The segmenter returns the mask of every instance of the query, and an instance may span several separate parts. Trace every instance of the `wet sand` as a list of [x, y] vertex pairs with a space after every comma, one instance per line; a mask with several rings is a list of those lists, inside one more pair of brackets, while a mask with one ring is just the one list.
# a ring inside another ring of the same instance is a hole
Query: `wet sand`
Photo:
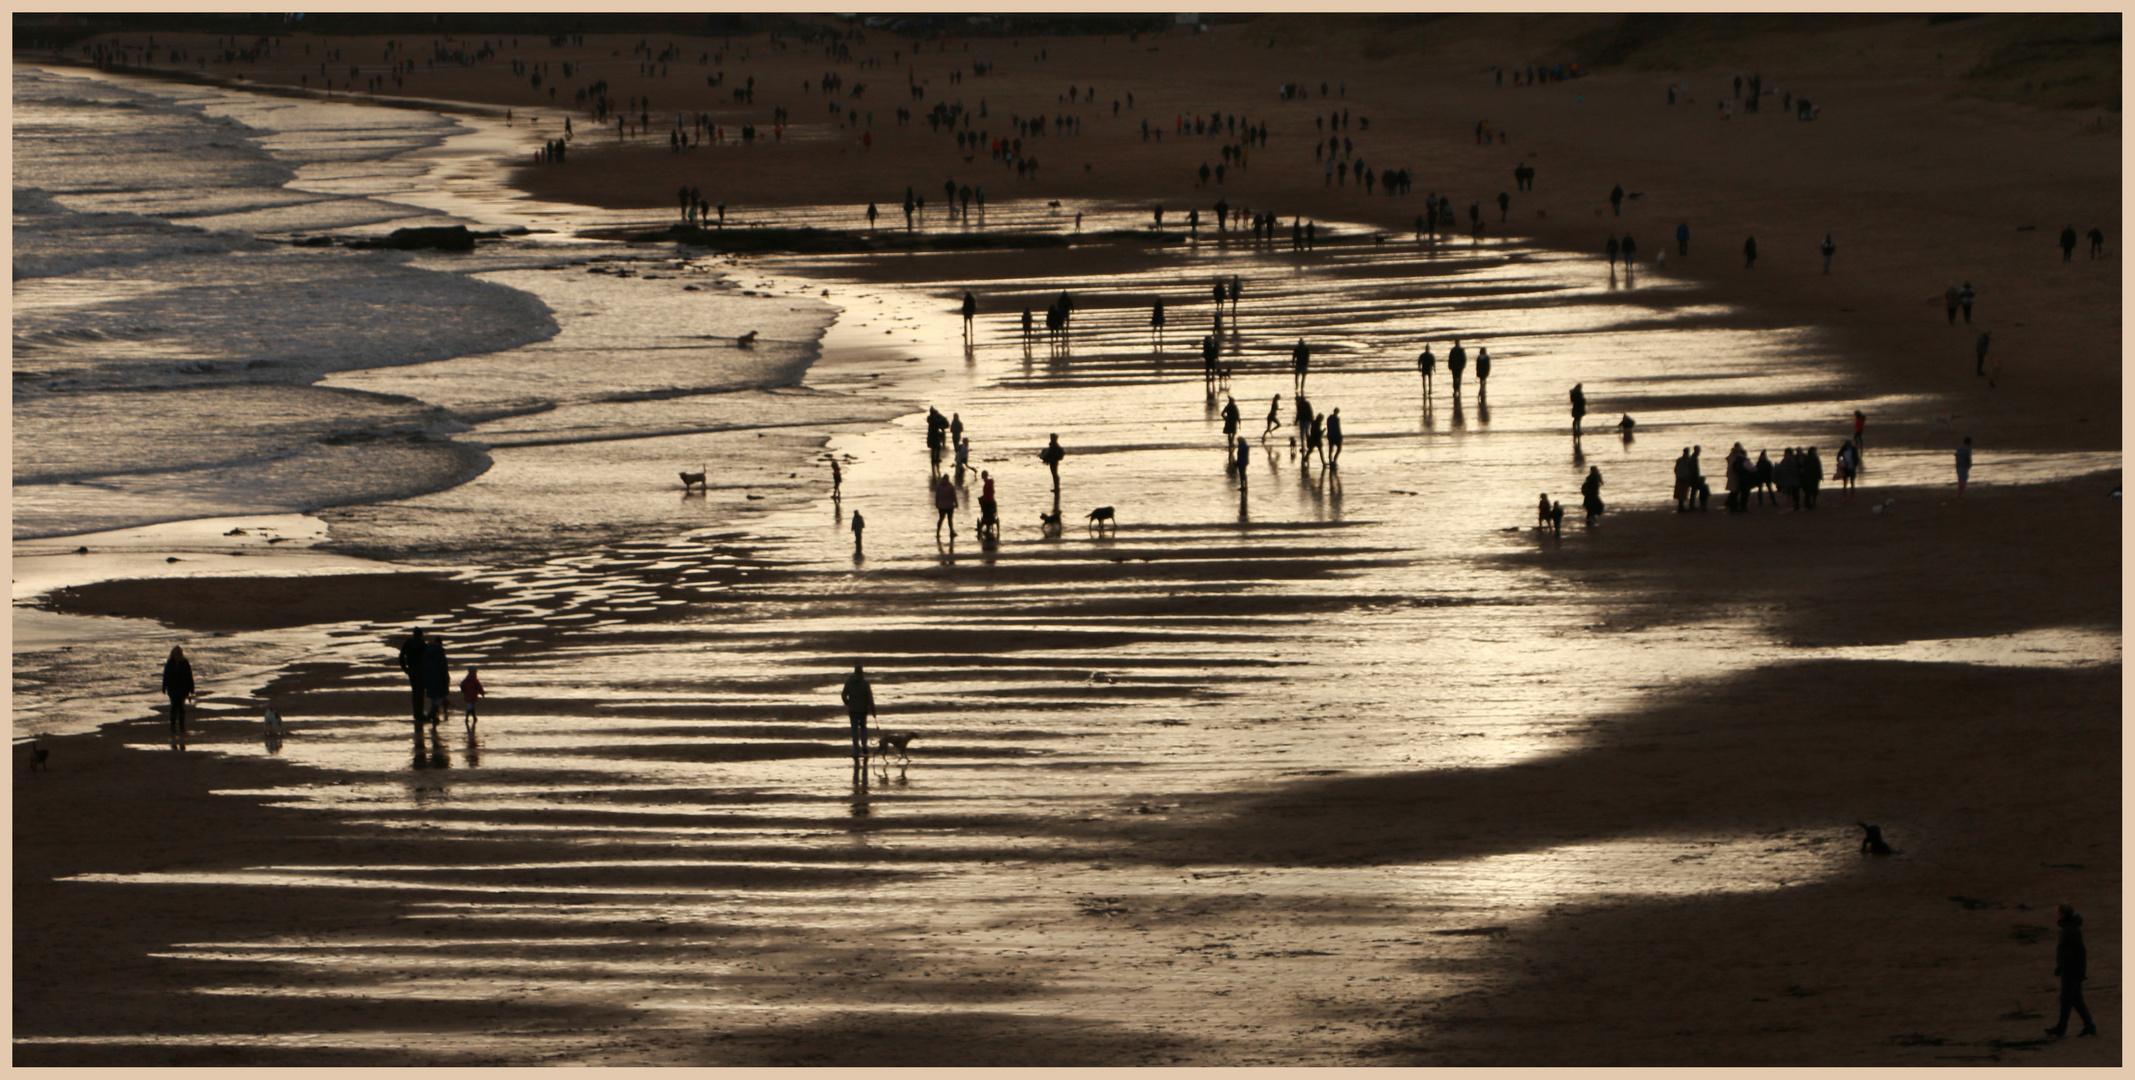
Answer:
[[[1924, 377], [1909, 312], [1829, 330], [1800, 272], [1744, 308], [1738, 286], [1653, 273], [1629, 296], [1565, 281], [1554, 298], [1578, 317], [1523, 325], [1488, 404], [1417, 394], [1408, 340], [1520, 317], [1508, 283], [1590, 272], [1520, 245], [1426, 274], [1336, 246], [1288, 276], [1257, 267], [1228, 353], [1248, 433], [1287, 378], [1282, 342], [1323, 318], [1313, 398], [1345, 406], [1355, 425], [1341, 471], [1301, 467], [1278, 436], [1257, 447], [1243, 497], [1225, 472], [1185, 318], [1162, 360], [1143, 345], [1147, 289], [1205, 288], [1205, 275], [1138, 255], [925, 256], [904, 272], [839, 257], [764, 257], [735, 264], [791, 287], [825, 281], [845, 311], [808, 383], [847, 387], [888, 368], [896, 393], [961, 411], [1003, 492], [1001, 548], [932, 544], [917, 418], [829, 437], [848, 464], [843, 500], [789, 499], [738, 527], [467, 573], [496, 598], [452, 613], [456, 667], [479, 662], [494, 696], [479, 727], [411, 741], [380, 623], [348, 631], [345, 651], [272, 680], [295, 730], [270, 753], [249, 699], [209, 699], [197, 752], [173, 770], [158, 716], [56, 744], [53, 771], [16, 784], [17, 1064], [47, 1064], [2103, 1064], [2118, 1063], [2119, 613], [2119, 472], [2053, 456], [1952, 499], [1940, 412], [1970, 410], [2004, 451], [2118, 450], [2116, 346], [2041, 312], [2076, 360], [2015, 405], [1939, 404], [1917, 395], [1985, 394]], [[1723, 433], [1835, 446], [1836, 402], [1888, 397], [1864, 491], [1805, 514], [1670, 514], [1660, 488], [1679, 433], [1718, 457]], [[1725, 347], [1613, 391], [1643, 422], [1636, 444], [1591, 434], [1576, 454], [1560, 427], [1568, 365], [1651, 363], [1566, 344], [1595, 317], [1631, 341]], [[1086, 302], [1082, 342], [1057, 358], [994, 314], [966, 359], [945, 299], [975, 279], [1000, 312], [1071, 285]], [[2053, 902], [2090, 912], [2091, 999], [2107, 1037], [2048, 1046]], [[852, 658], [874, 671], [887, 729], [916, 732], [910, 761], [851, 785], [834, 688]], [[1535, 485], [1569, 495], [1589, 458], [1610, 474], [1612, 514], [1559, 540], [1528, 531]], [[1049, 499], [1031, 448], [1062, 429], [1065, 537], [1049, 543], [1032, 526]], [[1799, 380], [1750, 389], [1726, 374], [1761, 347], [1804, 363]], [[1317, 273], [1388, 282], [1345, 291], [1335, 314], [1303, 302]], [[1480, 298], [1386, 318], [1371, 312], [1452, 283]], [[1715, 322], [1637, 331], [1623, 304], [1669, 319], [1717, 306]], [[1100, 502], [1120, 507], [1118, 538], [1091, 540], [1079, 517]], [[1899, 855], [1859, 857], [1858, 820], [1881, 823]], [[1735, 176], [1725, 190], [1780, 205], [1786, 196]], [[871, 522], [863, 561], [844, 526], [857, 509]], [[2087, 426], [2045, 418], [2080, 400]]]

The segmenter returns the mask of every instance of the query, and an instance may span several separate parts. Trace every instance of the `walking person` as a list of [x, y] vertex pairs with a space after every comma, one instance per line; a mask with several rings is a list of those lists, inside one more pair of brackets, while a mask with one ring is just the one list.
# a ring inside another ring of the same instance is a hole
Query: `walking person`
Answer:
[[1461, 380], [1467, 366], [1467, 354], [1459, 339], [1455, 339], [1447, 359], [1448, 369], [1452, 379], [1453, 391], [1457, 401], [1461, 392]]
[[466, 677], [462, 680], [460, 685], [466, 722], [470, 725], [476, 723], [479, 701], [487, 694], [478, 677], [477, 670], [471, 667]]
[[1947, 320], [1950, 325], [1955, 325], [1959, 305], [1961, 301], [1961, 291], [1957, 285], [1951, 284], [1945, 289], [1943, 298], [1945, 303]]
[[1265, 439], [1268, 435], [1282, 426], [1279, 416], [1280, 393], [1272, 395], [1271, 404], [1266, 419], [1266, 423], [1261, 438]]
[[1429, 396], [1433, 377], [1437, 364], [1436, 358], [1427, 344], [1419, 356], [1417, 363], [1425, 395]]
[[961, 307], [964, 336], [966, 343], [971, 342], [973, 331], [973, 323], [977, 309], [975, 297], [971, 292], [967, 291], [964, 296]]
[[937, 476], [934, 488], [934, 499], [937, 510], [936, 536], [939, 543], [943, 526], [947, 524], [951, 541], [955, 538], [954, 517], [957, 501], [957, 493], [954, 485], [947, 476]]
[[1326, 438], [1327, 450], [1325, 460], [1329, 466], [1338, 466], [1343, 444], [1343, 436], [1338, 406], [1328, 414], [1326, 425]]
[[2089, 257], [2095, 259], [2102, 256], [2105, 237], [2100, 228], [2094, 227], [2087, 234], [2089, 245]]
[[1804, 509], [1812, 510], [1816, 508], [1821, 479], [1821, 462], [1815, 447], [1811, 446], [1805, 452], [1799, 465], [1799, 480], [1802, 491], [1802, 504]]
[[1830, 234], [1826, 234], [1820, 246], [1820, 251], [1823, 258], [1823, 268], [1822, 273], [1828, 275], [1830, 269], [1831, 261], [1836, 249], [1835, 245]]
[[1982, 376], [1986, 374], [1985, 363], [1990, 343], [1990, 332], [1982, 331], [1976, 339], [1975, 352], [1975, 375]]
[[1487, 347], [1481, 347], [1478, 351], [1475, 363], [1475, 367], [1478, 383], [1479, 398], [1487, 392], [1487, 381], [1491, 368], [1491, 359]]
[[1059, 442], [1057, 434], [1050, 434], [1048, 444], [1040, 453], [1040, 459], [1049, 469], [1052, 479], [1052, 491], [1057, 495], [1059, 491], [1058, 465], [1064, 457], [1065, 453]]
[[1965, 281], [1959, 291], [1958, 300], [1966, 325], [1970, 324], [1972, 320], [1972, 309], [1976, 294], [1969, 281]]
[[2067, 225], [2060, 234], [2059, 243], [2064, 255], [2064, 262], [2072, 261], [2072, 254], [2077, 242], [2077, 234], [2072, 225]]
[[1757, 256], [1757, 248], [1755, 240], [1753, 236], [1747, 238], [1743, 249], [1746, 261], [1745, 268], [1750, 269], [1754, 268], [1754, 263]]
[[1687, 249], [1690, 233], [1687, 223], [1679, 223], [1675, 235], [1679, 250], [1679, 256], [1687, 256]]
[[431, 637], [428, 642], [420, 664], [426, 703], [426, 719], [433, 728], [437, 727], [449, 706], [449, 660], [444, 648], [445, 642], [442, 637]]
[[2097, 1027], [2082, 995], [2082, 983], [2087, 977], [2087, 952], [2081, 931], [2083, 920], [2069, 904], [2060, 904], [2056, 926], [2062, 929], [2056, 946], [2054, 975], [2060, 980], [2058, 1024], [2045, 1030], [2046, 1034], [2058, 1038], [2065, 1035], [2070, 1012], [2074, 1010], [2082, 1019], [2084, 1024], [2077, 1037], [2097, 1036]]
[[1583, 383], [1574, 385], [1569, 394], [1572, 419], [1572, 433], [1576, 442], [1583, 434], [1582, 421], [1587, 412], [1587, 402], [1583, 390]]
[[1858, 450], [1853, 442], [1847, 441], [1842, 445], [1837, 456], [1834, 478], [1841, 482], [1842, 498], [1850, 500], [1859, 466]]
[[857, 664], [841, 691], [841, 700], [848, 711], [852, 752], [856, 768], [864, 767], [867, 754], [866, 725], [870, 717], [879, 717], [871, 686], [861, 666]]
[[1309, 347], [1301, 337], [1294, 346], [1292, 355], [1294, 383], [1294, 394], [1303, 394], [1310, 361], [1310, 352]]
[[1968, 483], [1968, 479], [1972, 464], [1972, 438], [1966, 435], [1955, 453], [1955, 466], [1957, 478], [1958, 498], [1962, 498]]
[[162, 673], [161, 687], [169, 701], [169, 725], [172, 744], [176, 746], [184, 740], [185, 733], [187, 700], [197, 691], [194, 672], [181, 646], [174, 645], [167, 657]]
[[427, 644], [423, 630], [419, 627], [414, 630], [398, 652], [398, 665], [409, 681], [411, 693], [411, 717], [416, 724], [420, 724], [424, 716], [424, 698], [421, 675], [421, 663]]
[[1860, 465], [1860, 460], [1865, 448], [1865, 414], [1856, 408], [1853, 412], [1853, 430], [1852, 445], [1855, 451], [1856, 467]]
[[1612, 206], [1613, 216], [1620, 216], [1620, 208], [1625, 196], [1624, 189], [1618, 184], [1611, 189], [1609, 200]]
[[[1151, 328], [1159, 349], [1161, 349], [1162, 335], [1165, 323], [1164, 304], [1160, 297], [1154, 303], [1151, 318]], [[1029, 313], [1026, 308], [1026, 334], [1028, 330]]]
[[1613, 274], [1620, 250], [1620, 242], [1613, 234], [1607, 241], [1605, 247], [1606, 258]]
[[1621, 240], [1621, 252], [1627, 275], [1630, 271], [1637, 249], [1634, 237], [1627, 234]]
[[856, 562], [863, 556], [863, 549], [864, 545], [863, 536], [865, 525], [864, 517], [857, 509], [851, 518], [850, 529], [853, 536], [854, 546], [854, 558]]
[[1240, 413], [1233, 398], [1226, 393], [1226, 402], [1221, 414], [1227, 454], [1232, 443], [1236, 441], [1240, 424]]

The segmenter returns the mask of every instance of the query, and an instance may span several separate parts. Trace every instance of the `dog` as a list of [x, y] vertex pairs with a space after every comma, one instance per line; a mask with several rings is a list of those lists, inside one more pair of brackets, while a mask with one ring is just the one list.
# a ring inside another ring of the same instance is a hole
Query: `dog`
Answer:
[[49, 750], [40, 746], [33, 741], [30, 745], [30, 771], [47, 771], [48, 767]]
[[700, 471], [695, 473], [683, 472], [678, 473], [685, 487], [686, 493], [693, 485], [703, 490], [708, 494], [708, 485], [707, 480], [708, 468], [700, 466]]
[[1892, 854], [1892, 850], [1884, 839], [1879, 826], [1862, 823], [1858, 823], [1866, 832], [1860, 848], [1861, 854], [1886, 855]]
[[737, 347], [747, 348], [753, 346], [757, 339], [759, 331], [753, 330], [741, 335], [737, 339]]
[[1113, 506], [1103, 506], [1095, 509], [1086, 516], [1086, 523], [1090, 528], [1101, 530], [1108, 522], [1116, 533], [1116, 520]]
[[914, 735], [910, 733], [893, 734], [889, 733], [880, 733], [877, 742], [877, 756], [886, 759], [888, 753], [894, 749], [904, 761], [909, 762], [908, 747]]
[[1062, 514], [1058, 512], [1040, 514], [1041, 528], [1044, 535], [1057, 538], [1061, 533], [1062, 527]]

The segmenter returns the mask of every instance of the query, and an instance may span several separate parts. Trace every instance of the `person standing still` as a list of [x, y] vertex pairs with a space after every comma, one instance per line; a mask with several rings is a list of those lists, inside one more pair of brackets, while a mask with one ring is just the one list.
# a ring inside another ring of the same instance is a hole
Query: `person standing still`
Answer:
[[1967, 435], [1955, 453], [1955, 465], [1957, 477], [1958, 498], [1962, 498], [1968, 483], [1968, 479], [1972, 464], [1972, 439]]
[[1820, 246], [1820, 250], [1823, 258], [1823, 268], [1822, 273], [1829, 274], [1831, 261], [1836, 249], [1835, 245], [1830, 234], [1826, 234]]
[[1041, 461], [1047, 465], [1052, 477], [1052, 490], [1056, 495], [1059, 491], [1058, 465], [1064, 457], [1065, 453], [1058, 440], [1057, 434], [1049, 434], [1049, 444], [1040, 452]]
[[871, 687], [861, 666], [856, 664], [853, 672], [842, 688], [841, 699], [849, 714], [851, 744], [856, 766], [863, 765], [867, 756], [866, 723], [870, 716], [879, 719]]
[[1581, 437], [1583, 417], [1587, 411], [1587, 405], [1582, 383], [1574, 386], [1569, 393], [1572, 418], [1572, 431], [1575, 441]]
[[2057, 1025], [2044, 1030], [2047, 1034], [2058, 1038], [2065, 1035], [2070, 1011], [2075, 1011], [2085, 1021], [2078, 1037], [2097, 1036], [2097, 1028], [2082, 995], [2082, 983], [2087, 976], [2087, 952], [2081, 932], [2083, 920], [2069, 904], [2058, 905], [2060, 936], [2056, 948], [2054, 973], [2060, 980], [2059, 1015]]
[[1617, 184], [1612, 189], [1609, 198], [1614, 216], [1620, 216], [1620, 210], [1625, 194], [1621, 185]]

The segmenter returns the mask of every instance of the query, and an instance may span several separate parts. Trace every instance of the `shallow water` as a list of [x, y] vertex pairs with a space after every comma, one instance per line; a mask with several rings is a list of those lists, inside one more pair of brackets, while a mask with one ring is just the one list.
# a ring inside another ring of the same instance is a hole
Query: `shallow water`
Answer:
[[[1737, 330], [1662, 273], [1612, 281], [1596, 261], [1511, 244], [1335, 246], [1307, 255], [1228, 242], [1145, 250], [1127, 272], [1034, 274], [1050, 254], [930, 255], [940, 280], [894, 287], [854, 257], [641, 258], [630, 277], [531, 266], [592, 256], [552, 238], [524, 263], [499, 255], [474, 277], [539, 297], [559, 329], [539, 346], [338, 374], [313, 391], [365, 403], [411, 399], [467, 417], [493, 462], [473, 483], [328, 515], [340, 545], [462, 565], [505, 595], [439, 620], [457, 668], [479, 667], [491, 694], [478, 725], [413, 736], [381, 624], [222, 639], [196, 752], [277, 758], [304, 768], [238, 792], [400, 845], [383, 857], [80, 879], [149, 888], [212, 886], [240, 899], [354, 887], [404, 916], [394, 927], [301, 940], [181, 942], [166, 955], [203, 995], [506, 1002], [621, 1009], [658, 1029], [961, 1010], [1200, 1034], [1199, 1061], [1334, 1064], [1384, 1032], [1385, 981], [1441, 1000], [1502, 985], [1495, 949], [1565, 905], [1790, 888], [1857, 870], [1851, 829], [1787, 820], [1759, 833], [1702, 828], [1433, 863], [1329, 868], [1154, 864], [1123, 847], [1109, 826], [1173, 820], [1189, 795], [1266, 791], [1311, 778], [1493, 768], [1573, 754], [1668, 691], [1745, 657], [2061, 665], [2119, 662], [2118, 636], [2077, 627], [2009, 639], [1802, 652], [1778, 642], [1764, 612], [1723, 610], [1690, 626], [1614, 629], [1607, 607], [1548, 571], [1552, 551], [1580, 543], [1576, 488], [1598, 466], [1611, 507], [1662, 507], [1680, 447], [1703, 445], [1710, 476], [1727, 445], [1837, 447], [1857, 406], [1877, 423], [1933, 415], [1931, 399], [1858, 400], [1815, 329]], [[935, 542], [922, 419], [909, 402], [960, 414], [1003, 507], [1000, 545], [973, 542], [977, 475], [963, 479], [954, 544]], [[1235, 272], [1247, 288], [1221, 344], [1249, 436], [1279, 392], [1283, 429], [1254, 446], [1243, 487], [1232, 473], [1194, 345], [1210, 325], [1209, 280]], [[914, 734], [909, 757], [854, 783], [836, 691], [855, 661], [874, 676], [884, 729]], [[1347, 443], [1338, 470], [1301, 460], [1290, 447], [1291, 343], [1313, 343], [1309, 398], [1342, 413]], [[1947, 456], [1872, 444], [1863, 491], [1849, 501], [1827, 484], [1820, 514], [1869, 514], [1878, 487], [1943, 483]], [[1414, 354], [1458, 336], [1495, 359], [1488, 399], [1440, 374], [1426, 398]], [[1980, 456], [1976, 482], [2033, 482], [2117, 466], [2117, 455]], [[1067, 288], [1079, 304], [1068, 346], [1022, 341], [1016, 317]], [[1762, 510], [1674, 519], [1712, 541], [1804, 520]], [[1049, 431], [1062, 434], [1061, 537], [1042, 535], [1037, 514], [1056, 505], [1037, 453]], [[216, 1038], [240, 1044], [375, 1046], [370, 1037], [326, 1030]], [[990, 226], [1067, 227], [1051, 207], [992, 207]], [[1563, 540], [1530, 529], [1537, 491], [1568, 504]], [[964, 349], [953, 300], [971, 286], [982, 296], [973, 347]], [[1565, 391], [1585, 384], [1591, 433], [1571, 439]], [[301, 667], [313, 701], [239, 659]], [[716, 318], [690, 310], [716, 272], [731, 282]], [[1085, 230], [1139, 223], [1131, 208], [1087, 207]], [[272, 691], [291, 731], [268, 740], [256, 694]], [[1161, 294], [1171, 317], [1161, 352], [1150, 337], [1148, 305]], [[155, 717], [120, 730], [150, 753], [162, 740]], [[706, 466], [708, 493], [685, 495], [672, 473]], [[724, 340], [746, 327], [767, 339], [746, 358]], [[828, 492], [822, 452], [845, 464], [842, 497]], [[1098, 537], [1083, 517], [1112, 505], [1118, 529]], [[469, 167], [456, 205], [491, 199]], [[785, 222], [836, 222], [849, 210], [780, 214]]]

